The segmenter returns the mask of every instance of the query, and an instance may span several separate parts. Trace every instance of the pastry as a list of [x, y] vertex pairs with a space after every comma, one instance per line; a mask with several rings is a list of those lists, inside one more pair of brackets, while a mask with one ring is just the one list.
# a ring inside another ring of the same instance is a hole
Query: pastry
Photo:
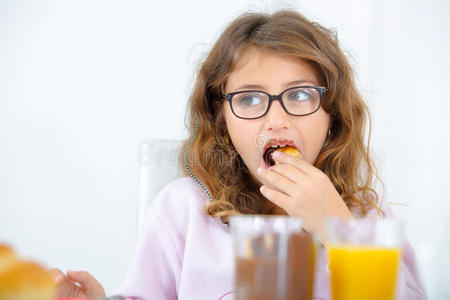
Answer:
[[50, 300], [54, 299], [56, 292], [56, 285], [47, 270], [38, 264], [33, 262], [20, 260], [14, 253], [12, 249], [5, 245], [0, 245], [0, 300]]

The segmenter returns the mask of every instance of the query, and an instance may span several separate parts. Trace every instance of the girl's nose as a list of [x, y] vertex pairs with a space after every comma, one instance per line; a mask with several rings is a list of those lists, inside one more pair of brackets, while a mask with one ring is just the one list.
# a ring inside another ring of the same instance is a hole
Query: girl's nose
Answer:
[[289, 127], [289, 119], [290, 115], [286, 112], [279, 101], [273, 101], [269, 110], [265, 116], [264, 115], [265, 121], [265, 126], [266, 130], [277, 130], [288, 129]]

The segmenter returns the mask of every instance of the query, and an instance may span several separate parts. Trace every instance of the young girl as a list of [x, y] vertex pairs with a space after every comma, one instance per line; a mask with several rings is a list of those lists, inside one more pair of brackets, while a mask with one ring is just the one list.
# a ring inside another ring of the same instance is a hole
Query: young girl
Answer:
[[[282, 11], [269, 15], [253, 13], [242, 15], [232, 22], [219, 38], [200, 69], [189, 103], [189, 126], [191, 137], [184, 143], [183, 156], [187, 177], [174, 181], [162, 190], [149, 210], [146, 226], [126, 280], [116, 294], [131, 299], [233, 299], [233, 257], [228, 217], [235, 214], [283, 214], [302, 217], [305, 230], [323, 237], [323, 221], [330, 216], [344, 217], [375, 215], [381, 217], [389, 213], [371, 186], [375, 171], [363, 138], [368, 110], [356, 88], [351, 68], [340, 48], [333, 32], [293, 11]], [[86, 272], [70, 272], [66, 275], [57, 270], [52, 270], [61, 296], [86, 296], [95, 300], [105, 296], [101, 285]], [[425, 294], [416, 270], [412, 249], [405, 245], [399, 287], [400, 299], [426, 299]], [[329, 276], [326, 265], [325, 250], [321, 247], [315, 276], [314, 299], [330, 299]], [[303, 158], [298, 159], [275, 149], [286, 145], [295, 147]]]

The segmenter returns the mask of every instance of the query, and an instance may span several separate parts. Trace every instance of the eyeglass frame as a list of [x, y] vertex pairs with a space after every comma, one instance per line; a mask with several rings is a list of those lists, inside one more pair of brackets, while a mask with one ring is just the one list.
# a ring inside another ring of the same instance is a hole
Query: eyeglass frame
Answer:
[[[258, 119], [266, 115], [270, 108], [273, 101], [278, 100], [280, 104], [283, 108], [286, 113], [293, 116], [304, 116], [309, 115], [314, 113], [320, 109], [322, 103], [322, 99], [323, 95], [327, 93], [330, 90], [326, 87], [320, 86], [297, 86], [286, 89], [277, 95], [272, 95], [264, 91], [258, 90], [246, 90], [228, 93], [223, 95], [218, 101], [222, 101], [225, 97], [227, 99], [230, 105], [230, 109], [237, 118], [248, 120]], [[297, 88], [311, 88], [316, 89], [319, 93], [319, 104], [317, 108], [312, 112], [305, 114], [293, 114], [288, 111], [284, 105], [282, 98], [283, 94], [288, 91]], [[247, 118], [238, 116], [234, 111], [231, 101], [234, 95], [246, 92], [256, 92], [266, 94], [269, 98], [267, 108], [265, 112], [260, 116], [253, 118]]]

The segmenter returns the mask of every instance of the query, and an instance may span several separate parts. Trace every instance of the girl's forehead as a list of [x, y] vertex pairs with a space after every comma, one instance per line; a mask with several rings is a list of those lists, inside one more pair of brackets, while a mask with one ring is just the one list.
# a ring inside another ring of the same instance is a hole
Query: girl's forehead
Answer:
[[265, 83], [269, 83], [275, 81], [290, 82], [298, 80], [304, 80], [313, 83], [318, 83], [318, 78], [316, 70], [310, 64], [299, 58], [276, 52], [263, 49], [251, 48], [242, 53], [236, 61], [233, 68], [228, 77], [226, 83], [226, 90], [233, 89], [242, 84], [253, 85], [261, 85]]
[[242, 51], [235, 59], [231, 73], [235, 72], [242, 71], [242, 69], [247, 69], [251, 68], [260, 67], [267, 59], [284, 56], [282, 54], [266, 49], [254, 47], [251, 47]]

